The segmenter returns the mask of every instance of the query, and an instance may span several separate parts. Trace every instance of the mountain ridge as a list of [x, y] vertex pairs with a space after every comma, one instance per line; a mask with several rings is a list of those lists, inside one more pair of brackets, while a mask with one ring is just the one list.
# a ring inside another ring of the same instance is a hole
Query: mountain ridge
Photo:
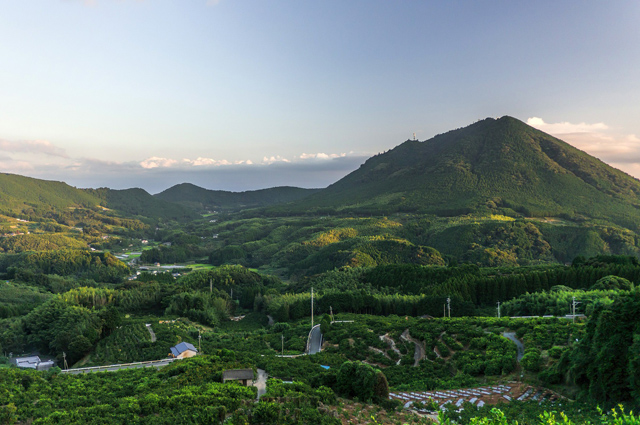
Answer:
[[181, 220], [197, 218], [197, 214], [190, 210], [178, 205], [157, 199], [142, 189], [134, 189], [116, 190], [107, 188], [91, 189], [78, 189], [64, 182], [39, 179], [14, 174], [0, 173], [0, 213], [5, 215], [43, 220], [59, 218], [61, 214], [68, 214], [72, 209], [81, 208], [91, 210], [102, 211], [106, 208], [116, 211], [124, 216], [132, 216], [156, 219], [173, 220]]
[[442, 215], [454, 215], [495, 210], [512, 210], [524, 215], [563, 215], [601, 219], [614, 218], [616, 223], [637, 228], [640, 224], [640, 181], [618, 170], [564, 142], [511, 117], [506, 116], [499, 119], [488, 118], [462, 128], [438, 135], [426, 141], [407, 141], [389, 151], [370, 158], [358, 169], [318, 193], [296, 203], [292, 208], [297, 211], [330, 209], [347, 212], [415, 212]]
[[306, 189], [289, 186], [282, 186], [264, 189], [235, 192], [220, 190], [212, 190], [203, 188], [190, 183], [180, 183], [154, 195], [156, 198], [198, 209], [234, 209], [263, 207], [278, 204], [282, 204], [302, 199], [322, 189]]

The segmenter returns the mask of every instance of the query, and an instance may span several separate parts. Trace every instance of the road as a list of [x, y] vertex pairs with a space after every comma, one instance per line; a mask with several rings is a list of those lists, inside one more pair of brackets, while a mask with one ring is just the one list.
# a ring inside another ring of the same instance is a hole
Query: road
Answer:
[[308, 346], [309, 350], [308, 354], [316, 354], [321, 351], [322, 337], [319, 325], [316, 325], [311, 331], [309, 335]]
[[504, 332], [502, 335], [510, 340], [516, 344], [517, 348], [517, 360], [519, 363], [524, 354], [524, 346], [521, 341], [516, 338], [516, 336], [515, 332]]
[[426, 351], [421, 342], [411, 337], [409, 333], [409, 329], [407, 329], [402, 333], [401, 338], [407, 341], [413, 342], [415, 344], [414, 359], [414, 367], [418, 367], [420, 361], [424, 359], [426, 355]]
[[258, 390], [257, 394], [257, 398], [260, 399], [260, 397], [266, 393], [266, 385], [268, 377], [268, 375], [265, 371], [261, 369], [257, 369], [258, 375], [254, 385], [256, 386]]
[[174, 361], [176, 359], [163, 359], [163, 360], [143, 362], [133, 363], [127, 364], [113, 365], [94, 367], [82, 368], [63, 370], [62, 373], [75, 374], [91, 373], [96, 372], [115, 371], [125, 369], [129, 369], [151, 367], [161, 367], [166, 366]]
[[151, 342], [155, 342], [156, 340], [156, 336], [151, 327], [151, 324], [146, 324], [146, 328], [147, 328], [150, 334], [151, 338]]

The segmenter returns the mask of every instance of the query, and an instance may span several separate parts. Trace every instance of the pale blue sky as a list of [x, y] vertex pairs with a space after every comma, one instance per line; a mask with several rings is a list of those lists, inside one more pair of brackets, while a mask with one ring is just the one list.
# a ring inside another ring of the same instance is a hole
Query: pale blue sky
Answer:
[[640, 123], [638, 112], [640, 91], [640, 3], [631, 1], [367, 1], [109, 0], [0, 0], [0, 171], [64, 180], [77, 186], [144, 187], [153, 193], [186, 180], [213, 189], [245, 190], [285, 184], [309, 187], [324, 187], [357, 167], [366, 157], [396, 146], [416, 132], [420, 140], [489, 116], [511, 115], [525, 121], [536, 116], [539, 128], [567, 136], [563, 139], [630, 173], [640, 177]]

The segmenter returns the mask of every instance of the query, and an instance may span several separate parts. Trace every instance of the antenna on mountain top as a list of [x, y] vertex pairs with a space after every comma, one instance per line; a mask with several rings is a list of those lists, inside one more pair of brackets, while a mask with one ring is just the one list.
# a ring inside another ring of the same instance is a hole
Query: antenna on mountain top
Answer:
[[413, 139], [414, 141], [418, 139], [416, 139], [416, 134], [414, 131], [413, 135]]

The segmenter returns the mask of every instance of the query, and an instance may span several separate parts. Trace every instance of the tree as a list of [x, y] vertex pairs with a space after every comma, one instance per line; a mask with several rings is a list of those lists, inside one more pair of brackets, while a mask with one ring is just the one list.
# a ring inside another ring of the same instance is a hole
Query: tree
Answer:
[[320, 329], [322, 334], [325, 335], [330, 331], [331, 323], [330, 317], [326, 314], [325, 314], [322, 319], [320, 325]]
[[379, 401], [387, 399], [389, 391], [386, 376], [379, 370], [367, 364], [360, 362], [347, 361], [340, 367], [337, 377], [337, 391], [349, 397], [355, 397], [364, 402]]

